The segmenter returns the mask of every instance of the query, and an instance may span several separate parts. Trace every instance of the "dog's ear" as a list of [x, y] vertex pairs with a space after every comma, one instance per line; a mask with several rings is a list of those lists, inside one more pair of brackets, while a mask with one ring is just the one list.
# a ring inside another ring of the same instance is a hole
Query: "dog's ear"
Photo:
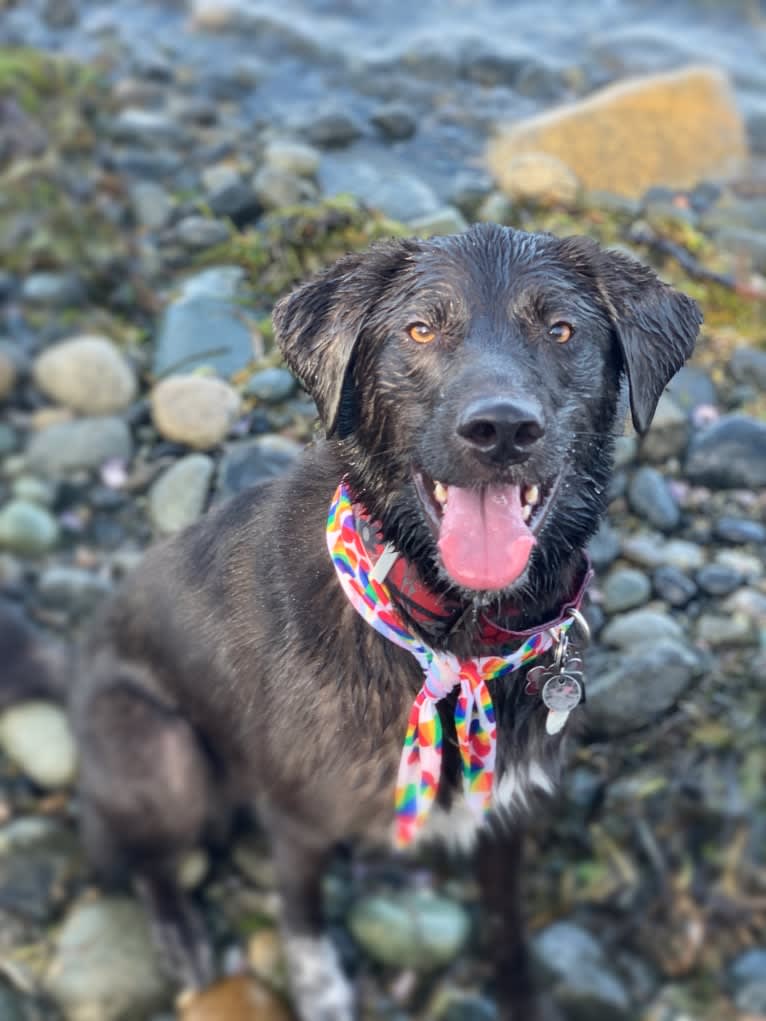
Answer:
[[280, 300], [273, 313], [276, 340], [287, 363], [314, 399], [327, 435], [343, 438], [353, 430], [353, 413], [349, 406], [353, 389], [351, 374], [354, 352], [370, 313], [387, 285], [404, 262], [412, 246], [404, 241], [391, 241], [376, 245], [363, 253], [344, 256], [333, 265]]
[[701, 310], [693, 299], [663, 283], [650, 268], [623, 253], [605, 250], [588, 239], [566, 239], [573, 242], [572, 251], [581, 267], [588, 261], [599, 293], [611, 319], [621, 353], [628, 382], [632, 417], [636, 430], [642, 434], [649, 428], [660, 397], [670, 380], [692, 353], [702, 319]]

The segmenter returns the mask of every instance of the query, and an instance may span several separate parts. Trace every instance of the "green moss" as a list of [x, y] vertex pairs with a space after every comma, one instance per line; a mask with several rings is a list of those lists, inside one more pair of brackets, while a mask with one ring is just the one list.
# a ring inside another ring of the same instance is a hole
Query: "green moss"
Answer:
[[91, 89], [99, 77], [98, 71], [90, 66], [28, 48], [16, 47], [0, 47], [0, 95], [11, 95], [29, 113], [45, 113], [45, 105], [53, 100], [57, 107], [62, 99], [71, 100]]

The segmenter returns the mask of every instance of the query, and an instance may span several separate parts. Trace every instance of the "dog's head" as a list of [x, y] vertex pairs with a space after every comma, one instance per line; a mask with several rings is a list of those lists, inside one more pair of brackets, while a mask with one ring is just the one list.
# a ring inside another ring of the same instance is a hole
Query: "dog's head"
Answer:
[[284, 357], [314, 397], [329, 438], [337, 442], [353, 488], [404, 554], [415, 560], [426, 577], [478, 596], [538, 594], [592, 534], [605, 507], [614, 435], [621, 429], [626, 382], [635, 429], [647, 430], [664, 387], [692, 351], [701, 319], [697, 304], [664, 284], [642, 264], [581, 237], [561, 239], [482, 224], [457, 237], [386, 242], [358, 255], [350, 255], [279, 302], [273, 319]]

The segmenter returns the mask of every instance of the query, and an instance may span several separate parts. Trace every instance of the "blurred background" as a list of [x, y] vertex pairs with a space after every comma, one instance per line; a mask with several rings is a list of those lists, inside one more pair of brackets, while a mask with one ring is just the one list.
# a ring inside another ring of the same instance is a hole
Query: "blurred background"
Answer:
[[[484, 0], [282, 0], [0, 0], [0, 592], [51, 631], [73, 636], [154, 537], [175, 532], [214, 503], [285, 469], [314, 431], [314, 408], [273, 352], [270, 311], [276, 298], [309, 272], [380, 236], [457, 232], [476, 219], [592, 236], [632, 252], [701, 302], [707, 318], [697, 355], [671, 384], [647, 438], [621, 437], [609, 517], [591, 546], [598, 577], [589, 617], [598, 636], [589, 660], [588, 736], [574, 753], [562, 796], [539, 814], [525, 880], [526, 903], [541, 973], [572, 1021], [762, 1021], [766, 1016], [766, 695], [766, 317], [766, 12], [759, 0], [554, 0], [546, 4]], [[169, 1021], [174, 1011], [137, 902], [96, 888], [76, 837], [76, 749], [60, 709], [38, 702], [0, 713], [0, 1020]], [[327, 917], [370, 1020], [490, 1021], [497, 1016], [477, 946], [482, 923], [470, 869], [449, 873], [439, 855], [409, 865], [338, 862], [327, 882]], [[222, 859], [201, 848], [178, 866], [202, 908], [229, 981], [205, 1001], [177, 1008], [184, 1021], [284, 1021], [284, 975], [275, 923], [278, 905], [267, 847], [258, 831], [241, 836]]]

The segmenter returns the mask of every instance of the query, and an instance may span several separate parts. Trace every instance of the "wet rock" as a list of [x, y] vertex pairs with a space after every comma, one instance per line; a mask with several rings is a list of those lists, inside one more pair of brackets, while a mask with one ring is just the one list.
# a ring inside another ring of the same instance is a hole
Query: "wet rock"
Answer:
[[6, 423], [0, 422], [0, 458], [4, 458], [15, 451], [18, 445], [18, 436], [15, 430], [11, 426]]
[[415, 235], [425, 238], [436, 235], [448, 235], [462, 232], [467, 229], [468, 225], [461, 212], [453, 206], [444, 206], [431, 213], [410, 221], [409, 226]]
[[33, 376], [36, 384], [48, 397], [75, 411], [90, 415], [104, 415], [127, 408], [136, 396], [137, 383], [134, 371], [113, 343], [108, 338], [97, 336], [77, 336], [48, 348], [33, 363]]
[[681, 511], [663, 475], [655, 469], [648, 466], [643, 466], [634, 473], [628, 488], [628, 501], [632, 510], [657, 528], [667, 531], [671, 531], [678, 527], [681, 519]]
[[227, 241], [230, 235], [230, 226], [224, 222], [200, 216], [188, 216], [181, 220], [175, 227], [175, 236], [180, 243], [191, 250], [199, 250], [215, 246]]
[[148, 494], [149, 515], [155, 529], [161, 534], [172, 534], [197, 520], [203, 512], [214, 469], [214, 462], [203, 454], [193, 454], [179, 460], [154, 482]]
[[254, 193], [258, 202], [264, 209], [269, 210], [301, 204], [314, 199], [317, 194], [316, 186], [309, 180], [270, 166], [264, 166], [255, 174], [252, 184]]
[[670, 540], [659, 547], [657, 553], [660, 563], [672, 566], [684, 571], [691, 571], [699, 568], [705, 563], [705, 553], [703, 548], [697, 544], [684, 540]]
[[758, 488], [766, 485], [766, 424], [743, 415], [729, 415], [723, 417], [708, 428], [694, 436], [690, 445], [685, 469], [687, 477], [694, 483], [719, 488]]
[[766, 270], [766, 237], [761, 231], [739, 227], [724, 227], [716, 231], [714, 236], [717, 244], [720, 248], [737, 256], [746, 258], [755, 270], [762, 273]]
[[497, 176], [505, 192], [512, 201], [548, 204], [572, 205], [576, 201], [579, 185], [578, 179], [566, 163], [560, 159], [541, 152], [526, 152], [512, 157]]
[[72, 273], [40, 272], [29, 275], [23, 282], [21, 293], [22, 300], [32, 305], [53, 307], [60, 308], [70, 306], [77, 307], [83, 302], [85, 295], [84, 289], [79, 277]]
[[0, 1020], [5, 1021], [31, 1021], [31, 1005], [26, 1003], [22, 995], [4, 982], [0, 980]]
[[59, 933], [55, 953], [45, 978], [46, 989], [70, 1021], [127, 1021], [148, 1016], [167, 1002], [169, 989], [152, 942], [144, 913], [138, 905], [128, 899], [105, 897], [96, 902], [78, 904], [72, 909]]
[[754, 948], [746, 951], [734, 959], [728, 969], [728, 983], [738, 1009], [753, 1017], [753, 1021], [759, 1015], [766, 1015], [766, 948]]
[[737, 572], [749, 581], [754, 581], [762, 577], [766, 568], [763, 557], [757, 554], [752, 554], [744, 550], [730, 549], [717, 550], [714, 556], [714, 561]]
[[622, 551], [624, 556], [632, 562], [644, 567], [652, 568], [660, 566], [663, 562], [664, 538], [658, 534], [639, 532], [624, 538], [622, 542]]
[[766, 390], [766, 351], [760, 349], [747, 347], [740, 347], [735, 350], [731, 358], [729, 366], [732, 376], [739, 382], [754, 385], [760, 390]]
[[758, 628], [752, 618], [742, 613], [736, 613], [724, 615], [708, 613], [700, 616], [696, 622], [696, 636], [698, 641], [714, 648], [729, 647], [743, 647], [758, 646], [760, 637]]
[[648, 601], [651, 591], [651, 584], [645, 574], [635, 569], [629, 568], [615, 569], [607, 578], [602, 588], [604, 609], [607, 613], [614, 614], [640, 606]]
[[64, 609], [74, 616], [83, 616], [92, 612], [112, 592], [112, 586], [109, 580], [91, 571], [67, 565], [59, 564], [46, 569], [40, 576], [38, 583], [38, 591], [41, 601], [48, 606]]
[[683, 641], [683, 630], [674, 618], [650, 609], [639, 609], [634, 611], [616, 616], [607, 625], [601, 635], [602, 641], [608, 645], [628, 650], [647, 643], [657, 642], [664, 639]]
[[693, 650], [672, 637], [658, 636], [647, 630], [642, 641], [632, 641], [627, 655], [621, 655], [611, 668], [601, 671], [588, 682], [586, 712], [589, 726], [595, 733], [611, 736], [619, 736], [647, 725], [669, 710], [689, 685], [702, 671], [700, 659]]
[[26, 702], [6, 710], [0, 717], [0, 744], [10, 759], [18, 766], [21, 771], [41, 787], [52, 790], [71, 785], [75, 777], [77, 757], [74, 741], [65, 713], [56, 706], [43, 702]]
[[301, 445], [279, 435], [268, 435], [235, 444], [228, 448], [220, 465], [217, 484], [218, 495], [224, 499], [243, 491], [251, 486], [279, 475], [288, 469], [303, 449]]
[[418, 971], [427, 971], [448, 964], [456, 958], [463, 948], [469, 935], [470, 923], [464, 909], [454, 902], [427, 892], [415, 892], [406, 896], [382, 895], [365, 897], [357, 902], [352, 909], [347, 923], [355, 939], [374, 961], [393, 967], [412, 968]]
[[121, 419], [109, 417], [66, 422], [46, 428], [33, 437], [27, 450], [26, 459], [29, 470], [45, 476], [54, 478], [69, 474], [79, 469], [95, 470], [111, 459], [128, 462], [132, 455], [132, 441], [128, 427]]
[[417, 123], [411, 112], [401, 104], [391, 103], [381, 106], [373, 112], [371, 118], [372, 122], [385, 138], [391, 141], [407, 139], [413, 136], [417, 128]]
[[297, 141], [285, 140], [273, 140], [266, 147], [263, 154], [264, 163], [274, 170], [299, 177], [314, 178], [318, 171], [321, 159], [321, 153], [313, 147]]
[[[586, 99], [505, 127], [489, 145], [489, 168], [505, 190], [508, 181], [506, 168], [519, 153], [540, 152], [564, 161], [587, 190], [604, 190], [639, 198], [648, 188], [658, 183], [677, 188], [691, 187], [702, 179], [718, 179], [735, 173], [743, 166], [747, 153], [744, 125], [724, 75], [715, 67], [694, 66], [675, 72], [626, 81], [604, 89]], [[611, 139], [607, 152], [602, 140]]]
[[263, 402], [270, 404], [276, 404], [285, 400], [293, 394], [296, 388], [296, 381], [288, 369], [277, 367], [271, 367], [255, 373], [248, 381], [244, 391], [246, 395], [254, 397]]
[[503, 224], [512, 222], [515, 207], [509, 198], [499, 191], [492, 191], [480, 204], [475, 213], [475, 219], [480, 222], [487, 222]]
[[185, 376], [171, 376], [156, 385], [151, 394], [151, 411], [154, 424], [160, 434], [166, 439], [186, 445], [199, 450], [207, 450], [222, 442], [239, 413], [240, 399], [236, 391], [223, 381], [209, 377], [189, 375]]
[[641, 442], [641, 454], [643, 459], [659, 464], [671, 457], [683, 455], [687, 445], [689, 432], [689, 422], [686, 414], [666, 391], [660, 398], [650, 429]]
[[15, 498], [0, 509], [0, 548], [25, 556], [39, 556], [54, 548], [59, 539], [59, 530], [57, 522], [47, 510], [34, 503]]
[[111, 133], [115, 140], [143, 145], [166, 145], [170, 147], [179, 145], [184, 139], [185, 133], [180, 124], [164, 111], [137, 107], [126, 107], [117, 114], [110, 127]]
[[4, 400], [11, 394], [15, 387], [18, 375], [16, 362], [9, 352], [0, 348], [0, 402]]
[[754, 543], [758, 544], [766, 542], [766, 526], [754, 520], [725, 516], [719, 519], [715, 525], [715, 533], [718, 538], [726, 542], [737, 544], [743, 544]]
[[322, 148], [339, 148], [347, 146], [360, 137], [363, 132], [362, 126], [350, 113], [339, 109], [319, 113], [307, 128], [306, 133], [310, 142]]
[[232, 220], [237, 226], [241, 226], [257, 218], [262, 211], [262, 204], [255, 189], [245, 182], [240, 181], [211, 192], [208, 198], [208, 205], [215, 216]]
[[553, 985], [553, 993], [572, 1021], [590, 1021], [594, 1018], [604, 1021], [627, 1021], [631, 1015], [629, 996], [621, 980], [612, 970], [604, 952], [588, 931], [574, 923], [564, 921], [553, 924], [537, 935], [533, 942], [534, 953]]
[[174, 205], [171, 195], [160, 185], [151, 181], [138, 181], [132, 186], [130, 195], [133, 213], [138, 224], [151, 230], [159, 230], [165, 227], [170, 221], [173, 213]]
[[221, 981], [189, 999], [181, 1006], [178, 1021], [294, 1021], [293, 1016], [281, 1000], [266, 985], [251, 977], [235, 976]]
[[621, 547], [620, 534], [604, 519], [588, 545], [588, 553], [596, 570], [603, 571], [619, 556]]
[[17, 499], [47, 507], [52, 507], [56, 500], [58, 488], [56, 484], [48, 480], [39, 479], [33, 476], [22, 475], [14, 479], [11, 489], [12, 495]]
[[712, 563], [704, 566], [697, 572], [696, 581], [702, 591], [711, 596], [723, 596], [727, 595], [743, 584], [744, 578], [737, 570], [720, 563]]
[[[703, 370], [693, 366], [683, 366], [670, 381], [667, 391], [678, 408], [689, 414], [696, 408], [700, 406], [715, 406], [718, 401], [717, 390], [709, 375]], [[680, 448], [673, 453], [681, 453], [684, 448]]]
[[179, 297], [167, 307], [160, 326], [155, 348], [153, 374], [158, 377], [173, 371], [190, 371], [201, 366], [211, 366], [221, 376], [228, 377], [243, 368], [259, 354], [257, 332], [238, 299], [245, 272], [237, 266], [212, 267], [188, 279], [183, 283]]
[[409, 222], [422, 216], [430, 215], [440, 208], [440, 202], [432, 188], [414, 175], [402, 171], [390, 170], [365, 161], [346, 160], [342, 162], [325, 159], [320, 169], [319, 180], [324, 194], [351, 193], [371, 208], [379, 210], [393, 219], [403, 222]]
[[[71, 894], [74, 883], [84, 875], [85, 863], [82, 848], [74, 832], [51, 820], [38, 816], [17, 818], [0, 830], [0, 908], [36, 922], [49, 922]], [[5, 1020], [0, 997], [0, 1018]]]
[[658, 567], [654, 572], [652, 580], [655, 593], [666, 602], [675, 607], [684, 607], [694, 598], [698, 591], [697, 587], [694, 581], [676, 567], [667, 565]]

